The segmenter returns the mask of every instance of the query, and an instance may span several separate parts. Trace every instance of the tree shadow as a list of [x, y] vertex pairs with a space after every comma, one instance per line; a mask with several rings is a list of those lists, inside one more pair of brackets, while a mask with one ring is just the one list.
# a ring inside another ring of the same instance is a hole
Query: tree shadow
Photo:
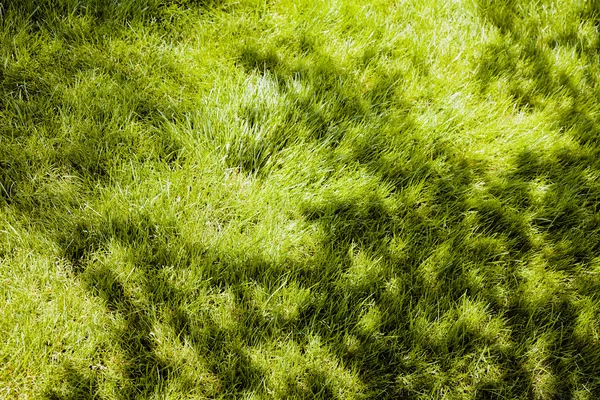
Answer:
[[[263, 372], [256, 368], [245, 352], [245, 347], [251, 343], [256, 345], [264, 335], [257, 336], [256, 332], [264, 333], [268, 325], [250, 305], [243, 302], [233, 302], [230, 318], [237, 319], [243, 330], [241, 334], [232, 332], [214, 322], [209, 315], [190, 315], [185, 307], [192, 299], [173, 284], [161, 270], [171, 267], [181, 269], [198, 264], [198, 259], [207, 251], [192, 245], [184, 245], [180, 249], [170, 245], [180, 234], [172, 229], [167, 230], [148, 215], [142, 214], [128, 219], [116, 219], [100, 220], [93, 223], [76, 223], [62, 231], [57, 242], [61, 244], [63, 255], [74, 268], [75, 274], [92, 294], [106, 304], [107, 311], [122, 321], [120, 327], [112, 333], [113, 340], [118, 347], [124, 360], [124, 382], [121, 388], [121, 395], [125, 397], [145, 396], [167, 387], [173, 379], [184, 379], [175, 364], [160, 354], [154, 332], [160, 322], [170, 327], [176, 334], [180, 345], [188, 345], [208, 360], [208, 368], [220, 385], [230, 391], [259, 390], [262, 384]], [[121, 277], [116, 274], [111, 267], [95, 260], [94, 256], [108, 251], [108, 245], [117, 243], [125, 249], [131, 249], [134, 265], [141, 274], [137, 282], [138, 295], [131, 293], [132, 287], [126, 288]], [[96, 399], [99, 385], [90, 378], [86, 378], [88, 383], [79, 389], [79, 379], [74, 378], [68, 392], [91, 390], [86, 393]], [[222, 290], [240, 281], [234, 277], [232, 283], [226, 276], [223, 281], [211, 286], [211, 290]], [[55, 393], [49, 392], [49, 398], [68, 398]]]
[[[292, 41], [291, 46], [294, 50], [289, 54], [282, 54], [275, 46], [256, 43], [250, 41], [242, 45], [237, 61], [238, 66], [248, 73], [275, 83], [278, 95], [285, 99], [285, 107], [281, 121], [273, 127], [265, 126], [271, 110], [256, 104], [248, 105], [240, 111], [241, 119], [254, 134], [241, 137], [242, 142], [233, 146], [244, 150], [228, 158], [229, 166], [257, 176], [268, 174], [273, 163], [272, 157], [291, 144], [302, 142], [321, 145], [333, 150], [339, 147], [351, 129], [362, 129], [362, 125], [370, 123], [374, 115], [386, 116], [393, 107], [409, 110], [409, 103], [394, 94], [404, 79], [398, 71], [384, 71], [366, 86], [359, 83], [346, 71], [339, 61], [327, 54], [316, 44], [301, 35]], [[362, 143], [351, 146], [355, 157], [365, 160], [377, 157], [384, 149], [377, 148], [387, 141], [378, 135], [366, 135]], [[408, 130], [411, 123], [406, 112], [402, 119], [396, 117], [394, 125]], [[256, 135], [261, 129], [268, 130], [267, 138], [259, 140], [252, 140]], [[383, 125], [387, 122], [378, 117], [378, 121]]]
[[62, 374], [64, 377], [61, 382], [58, 383], [58, 387], [48, 388], [43, 395], [45, 399], [52, 400], [101, 399], [98, 395], [98, 383], [92, 378], [83, 374], [76, 368], [67, 364], [63, 369]]
[[[484, 18], [500, 29], [500, 39], [484, 49], [477, 75], [484, 94], [493, 79], [506, 78], [516, 109], [526, 113], [545, 107], [558, 93], [571, 99], [571, 106], [557, 112], [556, 125], [574, 138], [579, 150], [565, 146], [540, 155], [525, 149], [513, 160], [513, 168], [498, 181], [489, 179], [473, 160], [464, 159], [449, 146], [437, 144], [426, 159], [419, 158], [422, 147], [412, 153], [407, 143], [403, 143], [409, 161], [403, 164], [387, 158], [385, 148], [397, 145], [384, 135], [370, 137], [367, 141], [352, 143], [347, 160], [363, 167], [382, 184], [392, 185], [388, 196], [396, 196], [406, 204], [390, 208], [390, 197], [372, 192], [346, 198], [333, 195], [302, 206], [306, 220], [318, 226], [324, 234], [321, 249], [339, 264], [336, 270], [324, 268], [322, 275], [329, 284], [319, 288], [332, 305], [310, 307], [306, 313], [326, 322], [327, 329], [311, 328], [328, 341], [340, 343], [340, 333], [354, 332], [361, 344], [353, 351], [368, 355], [358, 361], [355, 355], [339, 350], [338, 357], [360, 370], [361, 376], [373, 392], [388, 396], [392, 393], [409, 395], [429, 387], [410, 390], [399, 388], [395, 381], [399, 374], [410, 371], [403, 349], [418, 347], [419, 336], [427, 334], [394, 317], [381, 325], [380, 335], [384, 338], [405, 327], [411, 334], [398, 338], [374, 340], [372, 336], [357, 333], [355, 322], [360, 316], [347, 313], [350, 304], [374, 303], [386, 314], [394, 315], [394, 301], [386, 296], [385, 286], [399, 276], [411, 283], [406, 290], [414, 303], [409, 312], [418, 310], [418, 305], [435, 309], [437, 315], [451, 314], [460, 301], [484, 302], [489, 308], [488, 314], [505, 324], [510, 350], [486, 338], [479, 332], [457, 321], [440, 345], [424, 345], [428, 362], [448, 362], [446, 369], [452, 370], [450, 357], [473, 354], [487, 347], [503, 372], [497, 380], [476, 385], [483, 398], [517, 395], [569, 398], [583, 387], [598, 391], [597, 341], [576, 332], [583, 310], [569, 292], [558, 292], [538, 303], [532, 301], [527, 275], [539, 255], [547, 272], [582, 281], [599, 249], [597, 201], [600, 188], [591, 177], [598, 176], [597, 120], [577, 109], [577, 104], [595, 104], [595, 81], [580, 87], [538, 45], [539, 36], [524, 34], [535, 28], [522, 21], [528, 16], [515, 2], [483, 3], [479, 4]], [[283, 88], [294, 79], [301, 79], [315, 72], [294, 69], [275, 50], [250, 47], [243, 52], [240, 63], [248, 70], [274, 76]], [[355, 288], [339, 284], [340, 273], [350, 273], [354, 262], [352, 252], [357, 248], [383, 265], [370, 279], [376, 282]], [[535, 336], [546, 333], [559, 336], [545, 362], [546, 372], [525, 365], [536, 353]], [[314, 130], [314, 140], [324, 140], [323, 127], [335, 125], [340, 120], [321, 121], [313, 108], [300, 105], [301, 119], [320, 121]], [[577, 52], [595, 61], [594, 49], [583, 47], [568, 35], [554, 40], [552, 46], [577, 46]], [[358, 121], [372, 109], [372, 102], [362, 100], [339, 112], [340, 116], [357, 115]], [[426, 182], [428, 202], [408, 201], [403, 196], [417, 182]], [[344, 97], [336, 85], [329, 86], [316, 75], [311, 78], [323, 83], [313, 96]], [[396, 237], [404, 237], [408, 243], [399, 254], [390, 242]], [[485, 180], [487, 186], [480, 195], [472, 193], [476, 178]], [[587, 7], [579, 17], [597, 22], [598, 13]], [[424, 271], [431, 262], [443, 272], [429, 278]], [[475, 284], [477, 271], [490, 278], [482, 284]], [[589, 360], [584, 371], [577, 368], [579, 358]], [[580, 284], [567, 289], [589, 294]], [[335, 66], [329, 66], [328, 77], [335, 76]], [[408, 118], [403, 122], [409, 131], [412, 122]], [[332, 142], [332, 149], [341, 142], [341, 138]], [[539, 183], [542, 187], [541, 194], [535, 191]]]

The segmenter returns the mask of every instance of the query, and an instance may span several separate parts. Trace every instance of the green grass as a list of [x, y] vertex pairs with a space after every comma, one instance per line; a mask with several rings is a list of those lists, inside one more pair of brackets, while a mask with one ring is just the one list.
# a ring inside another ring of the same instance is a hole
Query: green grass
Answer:
[[600, 395], [600, 6], [597, 1], [430, 0], [426, 1], [265, 0], [213, 1], [8, 0], [0, 9], [0, 398], [81, 399], [320, 398], [493, 399], [598, 399]]

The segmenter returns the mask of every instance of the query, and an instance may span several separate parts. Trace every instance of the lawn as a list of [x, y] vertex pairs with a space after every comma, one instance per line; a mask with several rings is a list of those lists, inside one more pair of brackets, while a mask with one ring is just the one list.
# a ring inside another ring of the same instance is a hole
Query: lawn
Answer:
[[599, 399], [600, 393], [600, 3], [595, 0], [548, 1], [484, 0], [173, 0], [7, 0], [0, 5], [0, 399]]

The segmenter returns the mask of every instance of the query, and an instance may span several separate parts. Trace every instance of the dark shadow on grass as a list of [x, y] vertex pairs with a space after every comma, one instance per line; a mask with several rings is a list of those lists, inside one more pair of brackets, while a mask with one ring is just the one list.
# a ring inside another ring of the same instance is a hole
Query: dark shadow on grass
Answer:
[[[597, 115], [598, 83], [593, 73], [587, 74], [585, 80], [577, 82], [567, 75], [549, 55], [549, 50], [560, 46], [572, 50], [589, 65], [585, 68], [598, 71], [597, 49], [576, 38], [578, 33], [572, 28], [555, 37], [549, 44], [543, 41], [540, 27], [523, 12], [511, 9], [506, 3], [480, 2], [484, 18], [498, 27], [501, 33], [501, 40], [489, 46], [482, 58], [479, 71], [483, 92], [492, 79], [507, 78], [517, 107], [528, 111], [543, 110], [551, 99], [557, 98], [569, 105], [557, 108], [555, 123], [558, 129], [573, 140], [574, 144], [543, 152], [525, 149], [514, 159], [514, 171], [505, 174], [505, 183], [490, 188], [498, 205], [508, 206], [518, 215], [534, 213], [530, 225], [543, 239], [543, 243], [536, 246], [544, 261], [548, 272], [564, 274], [566, 281], [581, 282], [569, 287], [581, 296], [594, 299], [584, 288], [593, 263], [600, 251], [600, 229], [598, 207], [600, 188], [595, 179], [600, 172], [599, 153], [598, 119], [590, 115]], [[552, 375], [559, 383], [552, 398], [569, 398], [584, 387], [596, 394], [600, 391], [597, 379], [600, 369], [598, 357], [599, 343], [590, 337], [583, 337], [574, 330], [583, 311], [579, 303], [565, 293], [561, 294], [547, 303], [532, 307], [526, 292], [509, 307], [506, 315], [514, 329], [516, 343], [524, 343], [536, 332], [560, 332], [560, 339], [554, 348], [549, 362]], [[591, 23], [597, 28], [600, 20], [600, 11], [594, 1], [583, 5], [578, 15], [580, 21], [571, 23], [572, 27]], [[577, 370], [575, 382], [566, 372]], [[579, 369], [577, 360], [586, 360], [584, 369]], [[511, 225], [501, 224], [501, 231], [512, 229]], [[528, 81], [534, 84], [523, 85]]]
[[[277, 154], [291, 143], [302, 141], [323, 144], [333, 150], [339, 146], [348, 131], [353, 128], [360, 129], [361, 124], [367, 122], [375, 115], [385, 115], [393, 108], [410, 109], [409, 104], [394, 94], [403, 78], [399, 72], [387, 71], [380, 74], [369, 87], [361, 86], [338, 62], [315, 45], [308, 45], [306, 37], [302, 35], [292, 41], [293, 54], [282, 54], [275, 46], [251, 42], [243, 43], [236, 63], [248, 73], [258, 75], [275, 82], [279, 91], [292, 106], [286, 108], [282, 125], [270, 130], [268, 139], [254, 140], [255, 135], [262, 129], [261, 121], [269, 110], [254, 104], [240, 110], [240, 116], [254, 134], [241, 137], [233, 147], [241, 150], [227, 158], [230, 167], [237, 167], [242, 171], [256, 176], [267, 175], [276, 161]], [[359, 158], [379, 157], [377, 153], [385, 150], [376, 147], [386, 141], [374, 135], [366, 135], [364, 143], [354, 148]], [[403, 122], [393, 121], [402, 129], [409, 129], [410, 121], [406, 118]], [[308, 88], [303, 94], [297, 91], [298, 86]]]
[[[241, 319], [242, 334], [234, 334], [214, 323], [208, 315], [190, 315], [184, 308], [191, 299], [172, 284], [161, 270], [166, 267], [187, 268], [191, 263], [197, 265], [201, 256], [212, 257], [203, 250], [192, 244], [175, 247], [170, 244], [178, 239], [178, 232], [154, 222], [149, 216], [142, 214], [135, 218], [98, 221], [94, 223], [76, 224], [68, 229], [58, 241], [63, 248], [64, 256], [75, 268], [76, 273], [92, 294], [105, 302], [109, 312], [124, 321], [123, 329], [113, 332], [113, 337], [124, 357], [126, 385], [122, 388], [122, 396], [129, 397], [148, 395], [167, 387], [170, 381], [180, 377], [175, 365], [158, 354], [153, 334], [157, 319], [171, 327], [181, 342], [190, 345], [207, 360], [210, 370], [227, 391], [259, 390], [262, 384], [263, 372], [255, 367], [245, 352], [245, 346], [260, 344], [260, 340], [269, 330], [269, 326], [253, 308], [242, 302], [235, 302], [236, 311], [232, 310], [231, 318]], [[138, 285], [141, 292], [135, 297], [129, 294], [118, 276], [107, 266], [92, 261], [92, 254], [102, 254], [110, 242], [116, 242], [133, 252], [135, 265], [142, 274], [141, 280]], [[212, 286], [212, 290], [222, 290], [240, 282], [240, 276], [224, 276], [220, 282], [216, 268], [207, 272], [215, 278], [216, 286]], [[220, 263], [217, 256], [212, 256], [214, 266]], [[249, 272], [239, 270], [243, 275]]]
[[216, 8], [224, 9], [228, 6], [227, 2], [220, 0], [176, 0], [172, 1], [156, 0], [145, 1], [135, 0], [128, 0], [120, 2], [96, 0], [53, 0], [35, 1], [27, 0], [21, 1], [9, 0], [3, 4], [0, 19], [0, 23], [4, 22], [3, 19], [23, 19], [29, 24], [29, 28], [35, 30], [47, 29], [61, 35], [67, 34], [66, 39], [68, 39], [69, 27], [61, 24], [68, 18], [86, 18], [90, 20], [94, 29], [100, 32], [114, 34], [120, 29], [134, 23], [159, 24], [170, 27], [173, 19], [178, 15], [174, 11], [184, 11], [192, 9], [203, 12]]
[[[431, 205], [417, 203], [390, 211], [376, 194], [366, 192], [362, 198], [330, 198], [304, 207], [304, 216], [325, 232], [321, 250], [339, 262], [339, 270], [324, 276], [331, 283], [320, 287], [329, 305], [312, 306], [305, 311], [305, 320], [325, 321], [323, 329], [313, 325], [311, 329], [330, 342], [339, 343], [342, 334], [353, 332], [359, 339], [358, 353], [367, 355], [361, 359], [340, 350], [338, 357], [361, 371], [361, 377], [379, 397], [409, 396], [419, 390], [432, 390], [426, 384], [413, 391], [397, 387], [395, 380], [399, 374], [411, 372], [402, 349], [414, 348], [418, 338], [408, 334], [404, 337], [376, 340], [356, 332], [354, 321], [359, 316], [340, 311], [369, 300], [383, 309], [382, 314], [392, 315], [379, 332], [382, 337], [410, 327], [387, 306], [382, 284], [373, 284], [365, 290], [355, 290], [334, 284], [340, 273], [349, 269], [352, 261], [349, 255], [353, 248], [359, 248], [385, 265], [382, 282], [400, 276], [412, 283], [407, 290], [415, 305], [421, 301], [437, 308], [438, 315], [448, 312], [462, 299], [485, 302], [490, 308], [490, 314], [503, 320], [511, 333], [512, 350], [504, 350], [487, 343], [503, 373], [499, 380], [478, 385], [480, 398], [501, 398], [506, 395], [532, 397], [544, 393], [555, 398], [571, 398], [582, 386], [598, 392], [598, 344], [594, 339], [578, 336], [574, 330], [583, 311], [567, 293], [557, 294], [555, 299], [532, 305], [529, 294], [523, 288], [525, 279], [517, 276], [534, 255], [542, 253], [549, 272], [564, 271], [569, 279], [580, 279], [578, 273], [587, 271], [599, 250], [598, 199], [600, 187], [589, 177], [598, 175], [597, 122], [572, 108], [558, 114], [557, 124], [574, 137], [581, 150], [560, 149], [552, 153], [538, 154], [525, 150], [515, 158], [513, 171], [504, 174], [502, 183], [493, 183], [485, 189], [482, 198], [470, 196], [474, 177], [485, 178], [477, 166], [442, 146], [432, 154], [447, 166], [445, 174], [439, 174], [424, 160], [401, 166], [387, 160], [369, 144], [354, 147], [352, 161], [367, 168], [383, 182], [392, 184], [398, 194], [420, 180], [425, 181], [432, 193]], [[542, 107], [557, 91], [572, 98], [573, 104], [594, 102], [596, 93], [590, 89], [577, 87], [536, 44], [536, 37], [522, 36], [515, 30], [521, 23], [517, 5], [508, 3], [498, 6], [486, 3], [485, 16], [498, 26], [505, 39], [485, 50], [479, 74], [485, 92], [490, 79], [507, 77], [516, 106], [524, 112]], [[456, 322], [454, 335], [441, 346], [425, 348], [429, 362], [480, 352], [485, 339]], [[542, 333], [558, 335], [547, 362], [549, 376], [555, 382], [550, 389], [543, 387], [536, 372], [525, 366], [528, 352], [536, 347], [532, 339]], [[432, 250], [449, 243], [443, 275], [437, 277], [436, 300], [429, 298], [431, 286], [421, 275], [420, 268], [432, 255]], [[288, 68], [278, 56], [256, 53], [246, 54], [245, 66], [282, 77]], [[473, 286], [470, 268], [499, 264], [503, 266], [498, 282], [487, 282], [481, 287]], [[387, 243], [395, 235], [407, 236], [410, 242], [399, 257]], [[547, 182], [541, 206], [532, 191], [532, 182]], [[512, 292], [511, 298], [499, 297], [496, 290], [499, 285]], [[530, 66], [524, 76], [516, 67], [520, 62]], [[536, 242], [532, 229], [541, 234], [543, 243]], [[522, 79], [533, 80], [534, 84], [527, 87], [521, 86]], [[528, 213], [535, 214], [530, 222], [522, 217]], [[586, 360], [586, 368], [578, 368], [579, 360]], [[580, 294], [590, 293], [576, 286]], [[468, 241], [466, 232], [473, 232]], [[568, 371], [577, 371], [574, 378]]]
[[94, 378], [89, 376], [89, 370], [87, 375], [85, 374], [73, 366], [68, 364], [62, 367], [61, 375], [63, 376], [63, 380], [57, 383], [51, 388], [47, 389], [43, 395], [44, 399], [51, 400], [85, 400], [102, 399], [102, 397], [98, 395], [98, 384]]

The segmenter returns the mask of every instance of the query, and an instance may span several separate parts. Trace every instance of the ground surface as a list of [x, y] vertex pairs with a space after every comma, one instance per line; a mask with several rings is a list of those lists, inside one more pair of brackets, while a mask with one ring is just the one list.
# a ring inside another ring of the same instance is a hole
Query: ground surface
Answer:
[[594, 399], [600, 398], [600, 5], [594, 1], [332, 1], [293, 0], [194, 1], [8, 0], [0, 10], [0, 397], [55, 399], [313, 398]]

